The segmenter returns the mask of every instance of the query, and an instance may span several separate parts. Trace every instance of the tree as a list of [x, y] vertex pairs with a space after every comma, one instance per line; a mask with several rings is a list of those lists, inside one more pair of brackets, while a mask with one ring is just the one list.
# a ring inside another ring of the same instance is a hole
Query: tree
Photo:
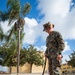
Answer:
[[[17, 64], [17, 52], [16, 47], [17, 47], [15, 42], [14, 41], [9, 43], [11, 44], [9, 46], [7, 45], [8, 46], [5, 45], [0, 47], [0, 65], [9, 67], [10, 69], [10, 74], [12, 70], [12, 66], [16, 66]], [[26, 54], [27, 54], [25, 50], [21, 50], [20, 53], [21, 51], [20, 60], [21, 58], [20, 63], [21, 67], [22, 66], [26, 63], [26, 59], [24, 58], [26, 58]]]
[[16, 31], [18, 27], [20, 28], [21, 26], [22, 29], [20, 30], [24, 30], [23, 29], [23, 27], [25, 23], [24, 16], [26, 16], [29, 12], [31, 8], [30, 4], [28, 3], [25, 4], [23, 8], [22, 5], [21, 7], [20, 0], [7, 0], [7, 11], [4, 12], [0, 11], [0, 21], [4, 21], [9, 20], [9, 24], [7, 25], [12, 25], [10, 24], [14, 23], [12, 27], [11, 28], [10, 33], [9, 31], [9, 36], [7, 38], [8, 41], [15, 29]]
[[[27, 3], [24, 5], [24, 7], [21, 6], [20, 4], [20, 0], [7, 0], [7, 8], [8, 10], [5, 12], [0, 11], [0, 21], [5, 21], [5, 20], [9, 20], [9, 22], [8, 25], [10, 25], [13, 24], [13, 26], [11, 28], [10, 32], [9, 33], [7, 37], [7, 41], [9, 41], [10, 37], [14, 37], [12, 34], [14, 34], [14, 29], [15, 31], [18, 30], [17, 34], [18, 33], [18, 36], [19, 38], [18, 38], [18, 66], [19, 66], [19, 55], [20, 55], [20, 48], [19, 45], [20, 45], [20, 30], [23, 31], [24, 28], [23, 28], [25, 24], [24, 16], [26, 16], [28, 12], [29, 13], [31, 7], [29, 3]], [[17, 73], [19, 71], [19, 67], [17, 68]], [[14, 23], [14, 24], [13, 23]]]
[[33, 47], [35, 46], [30, 45], [27, 50], [27, 55], [26, 53], [27, 57], [26, 55], [26, 60], [30, 65], [30, 74], [32, 72], [32, 68], [33, 64], [37, 65], [38, 66], [43, 65], [43, 56], [41, 56], [39, 50], [38, 52], [36, 48]]
[[0, 41], [4, 40], [3, 39], [3, 35], [4, 36], [3, 30], [1, 26], [1, 23], [0, 26]]
[[10, 69], [10, 74], [11, 72], [11, 68], [12, 66], [16, 66], [16, 63], [18, 62], [14, 61], [14, 57], [16, 54], [16, 46], [17, 45], [13, 44], [11, 45], [8, 47], [9, 46], [4, 46], [0, 47], [1, 48], [0, 53], [0, 55], [3, 60], [2, 64], [0, 65], [4, 66], [8, 66]]
[[69, 56], [70, 60], [68, 61], [66, 60], [68, 64], [68, 65], [72, 65], [70, 66], [75, 67], [75, 51], [73, 51]]
[[5, 47], [1, 46], [0, 47], [0, 65], [3, 65], [3, 62], [5, 57], [7, 53], [6, 52]]
[[0, 41], [1, 43], [4, 39], [5, 41], [6, 36], [3, 31], [3, 29], [0, 23]]

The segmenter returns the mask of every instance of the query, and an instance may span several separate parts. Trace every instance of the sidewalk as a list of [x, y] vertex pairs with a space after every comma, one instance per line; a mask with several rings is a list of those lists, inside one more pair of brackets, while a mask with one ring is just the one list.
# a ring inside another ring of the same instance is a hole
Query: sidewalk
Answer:
[[[24, 74], [0, 74], [1, 75], [42, 75], [42, 73], [26, 73]], [[61, 74], [64, 75], [75, 75], [75, 73], [73, 74], [69, 74], [71, 73], [67, 74]], [[47, 73], [43, 74], [46, 75], [50, 75]]]
[[[1, 75], [42, 75], [42, 73], [26, 73], [24, 74], [0, 74]], [[48, 75], [46, 72], [44, 75]]]

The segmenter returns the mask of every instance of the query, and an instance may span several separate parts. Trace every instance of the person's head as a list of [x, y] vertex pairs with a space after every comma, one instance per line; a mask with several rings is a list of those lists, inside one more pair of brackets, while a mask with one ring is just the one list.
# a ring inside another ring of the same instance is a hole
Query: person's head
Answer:
[[52, 24], [49, 22], [43, 25], [44, 29], [43, 31], [46, 31], [48, 33], [52, 32], [54, 27], [54, 24]]

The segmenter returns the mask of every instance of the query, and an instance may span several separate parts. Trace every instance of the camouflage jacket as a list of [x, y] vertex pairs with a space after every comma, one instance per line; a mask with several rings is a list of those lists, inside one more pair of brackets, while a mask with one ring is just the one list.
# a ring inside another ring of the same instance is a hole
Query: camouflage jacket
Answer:
[[63, 51], [65, 47], [64, 41], [60, 33], [56, 31], [52, 31], [54, 32], [50, 33], [46, 40], [46, 46], [47, 48], [45, 53], [47, 54], [50, 53], [48, 54], [54, 53], [55, 54], [59, 53]]

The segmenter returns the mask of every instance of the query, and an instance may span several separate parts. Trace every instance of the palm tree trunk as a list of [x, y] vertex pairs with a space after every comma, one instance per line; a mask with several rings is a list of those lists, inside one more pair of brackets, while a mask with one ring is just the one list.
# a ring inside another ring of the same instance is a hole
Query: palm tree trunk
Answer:
[[12, 70], [11, 66], [10, 65], [9, 69], [10, 67], [10, 75]]
[[17, 75], [18, 75], [19, 71], [20, 59], [20, 29], [18, 29], [18, 49], [17, 53], [18, 51], [17, 62]]
[[32, 73], [32, 64], [30, 64], [30, 73]]

